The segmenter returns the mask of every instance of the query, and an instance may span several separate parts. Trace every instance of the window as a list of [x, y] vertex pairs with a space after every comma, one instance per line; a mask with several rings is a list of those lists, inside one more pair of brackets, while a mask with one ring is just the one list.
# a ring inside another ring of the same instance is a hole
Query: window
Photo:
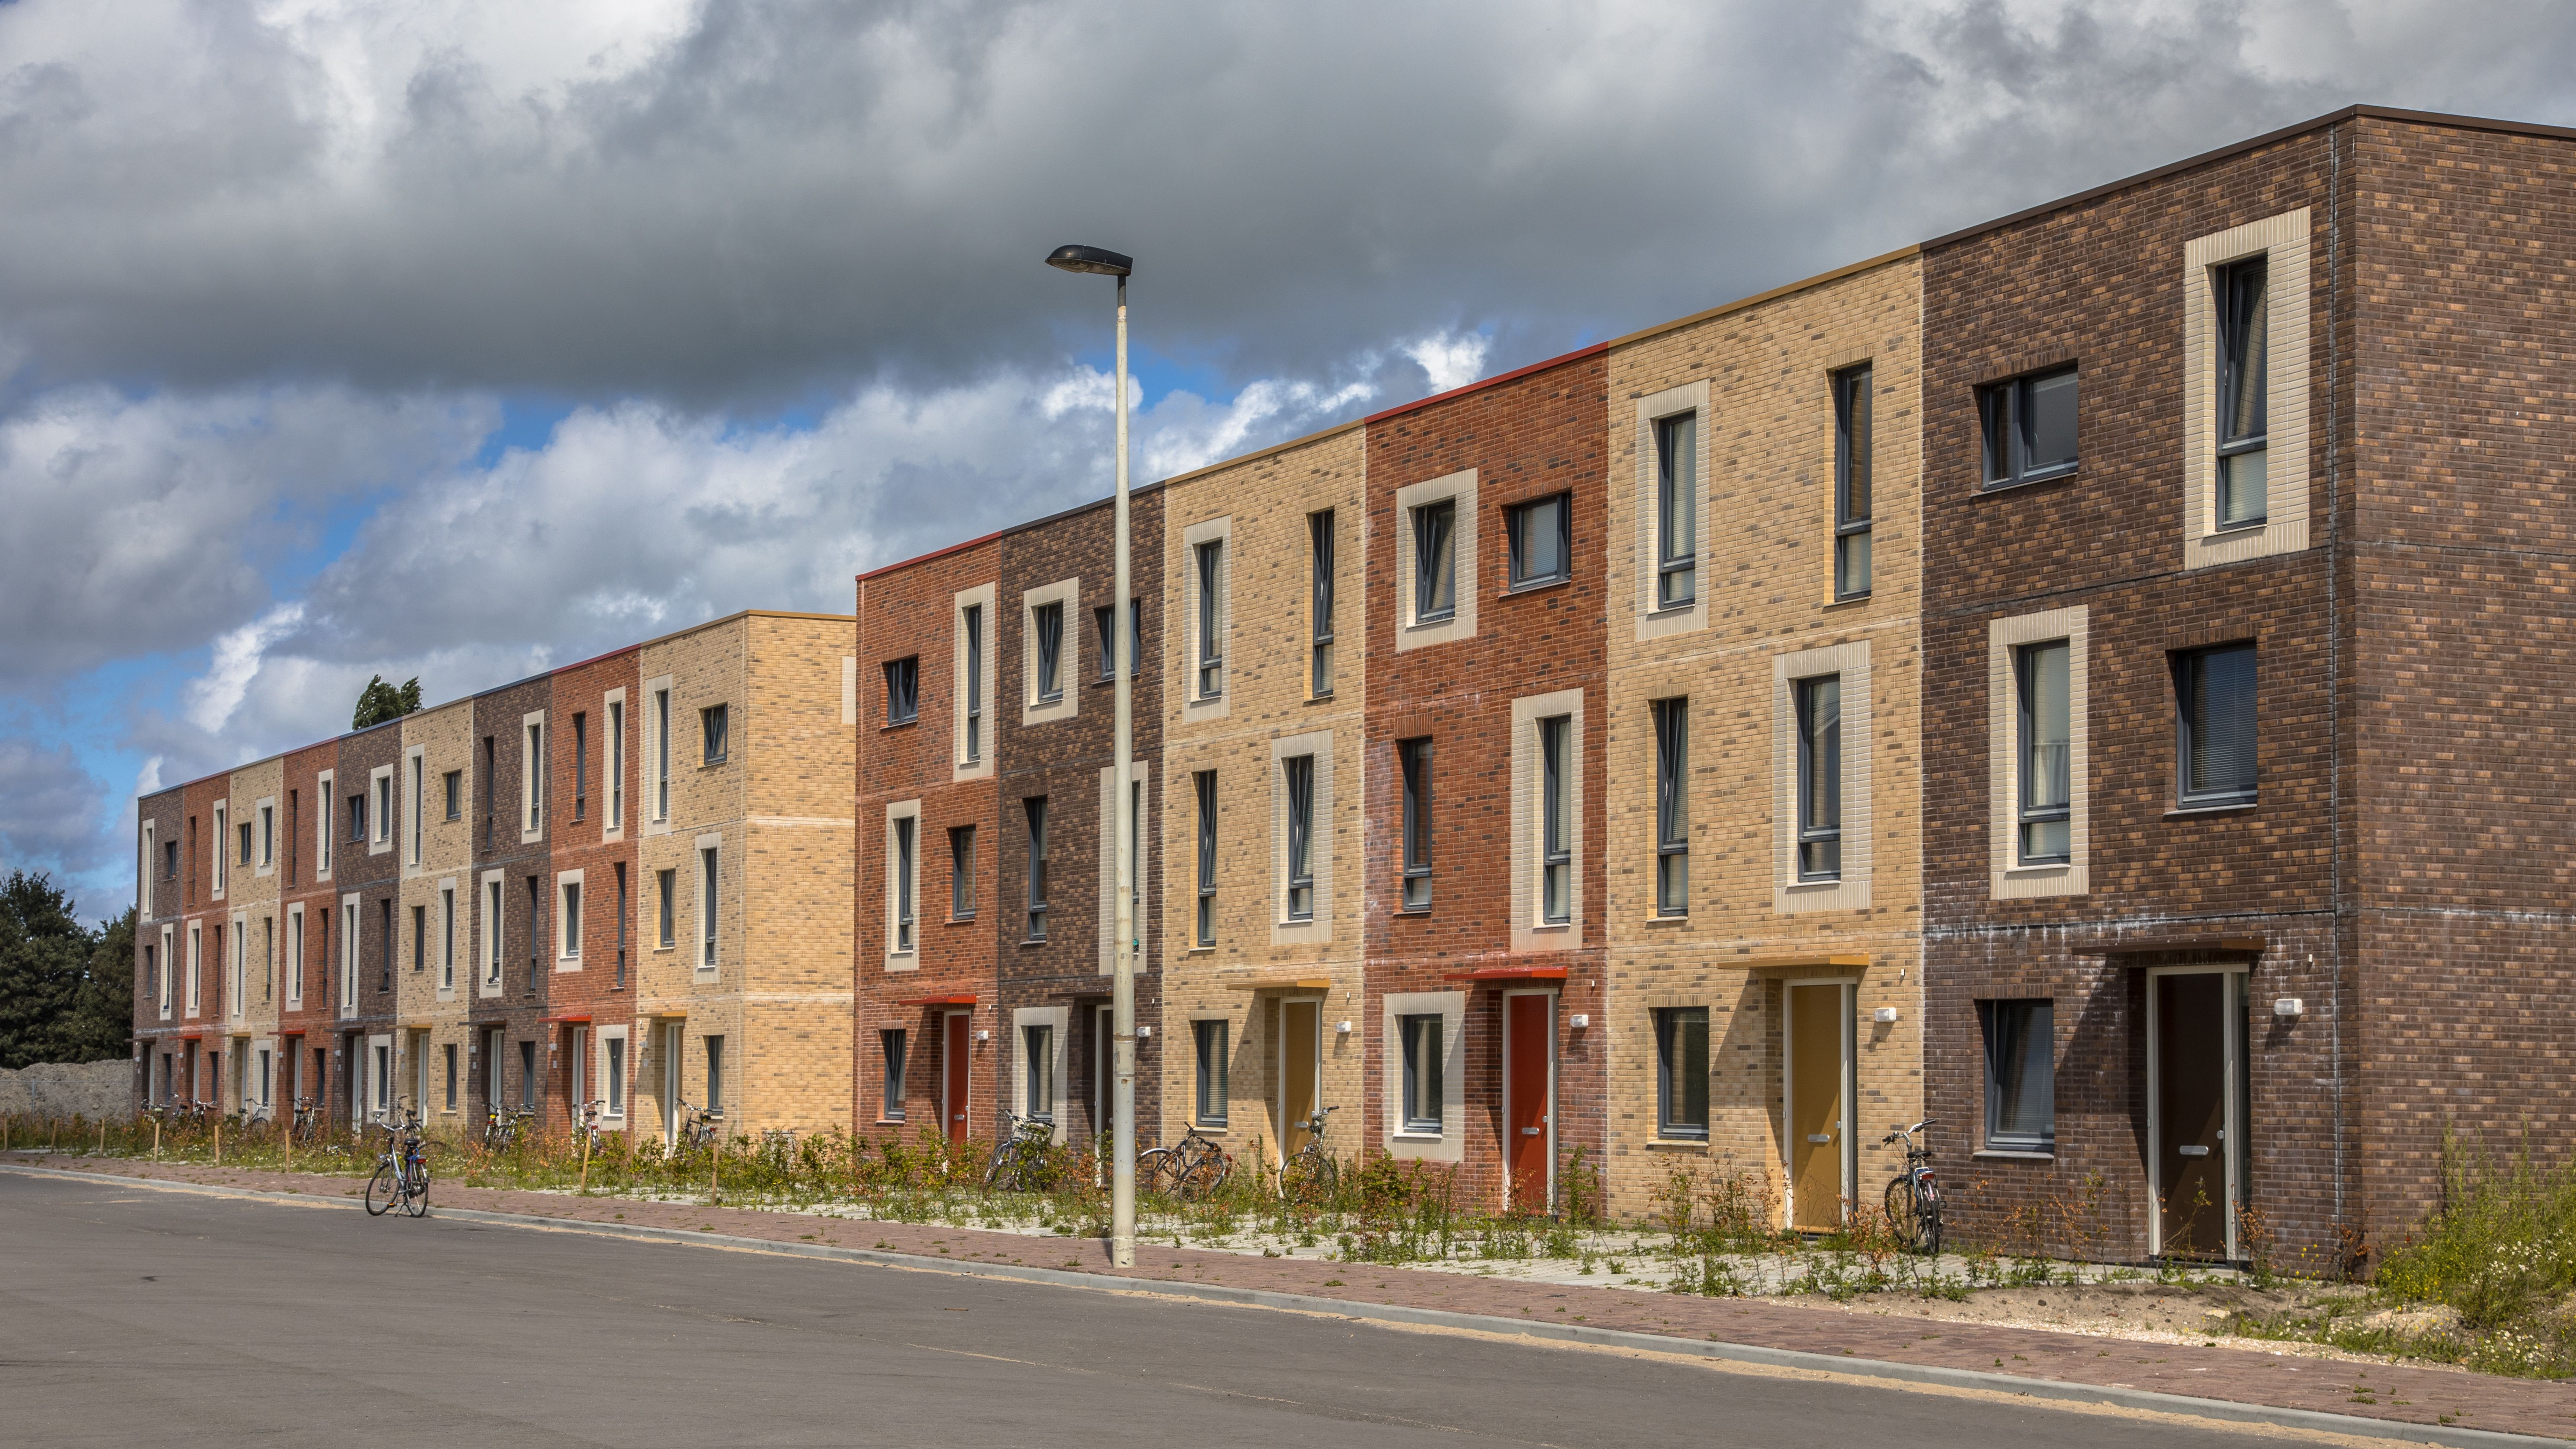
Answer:
[[425, 904], [411, 907], [412, 968], [416, 974], [425, 971], [427, 962], [428, 908]]
[[1456, 617], [1457, 562], [1455, 557], [1456, 501], [1449, 498], [1415, 507], [1411, 521], [1415, 545], [1414, 614], [1416, 623], [1441, 621]]
[[1052, 1024], [1031, 1023], [1022, 1025], [1025, 1087], [1023, 1115], [1032, 1120], [1052, 1124], [1056, 1100], [1055, 1065], [1053, 1049], [1053, 1028]]
[[214, 809], [211, 842], [211, 892], [214, 897], [220, 898], [226, 890], [226, 853], [229, 846], [226, 820], [227, 808], [218, 804]]
[[721, 1112], [723, 1103], [724, 1037], [711, 1035], [704, 1038], [706, 1054], [706, 1109], [712, 1112]]
[[718, 909], [719, 855], [717, 846], [705, 846], [698, 851], [701, 870], [701, 953], [697, 968], [702, 971], [712, 971], [718, 966]]
[[1047, 798], [1042, 796], [1024, 799], [1028, 850], [1027, 906], [1027, 940], [1041, 941], [1046, 938], [1047, 883]]
[[2183, 653], [2177, 660], [2179, 795], [2184, 807], [2250, 804], [2256, 799], [2256, 647], [2250, 643]]
[[[331, 874], [333, 866], [332, 847], [333, 843], [332, 822], [329, 817], [330, 802], [334, 795], [335, 778], [333, 772], [322, 772], [317, 777], [316, 869], [318, 877], [326, 878]], [[193, 821], [190, 841], [193, 846]]]
[[1427, 910], [1431, 905], [1432, 883], [1431, 876], [1432, 740], [1425, 738], [1398, 741], [1397, 747], [1402, 783], [1402, 810], [1401, 901], [1404, 910]]
[[1541, 918], [1549, 924], [1569, 922], [1571, 905], [1571, 762], [1568, 757], [1571, 729], [1571, 716], [1556, 716], [1537, 720], [1541, 761]]
[[1198, 543], [1195, 554], [1198, 600], [1198, 652], [1195, 693], [1200, 698], [1215, 698], [1223, 693], [1223, 644], [1224, 636], [1222, 576], [1224, 541], [1220, 539]]
[[442, 886], [440, 893], [441, 947], [440, 955], [441, 965], [439, 990], [451, 991], [455, 984], [455, 892], [452, 886]]
[[376, 802], [375, 809], [374, 842], [380, 844], [390, 844], [393, 819], [393, 781], [391, 771], [388, 769], [374, 778]]
[[952, 875], [951, 884], [951, 919], [963, 920], [973, 918], [977, 911], [976, 880], [976, 828], [970, 825], [950, 829]]
[[1656, 1009], [1654, 1013], [1658, 1078], [1658, 1135], [1665, 1138], [1706, 1140], [1709, 1128], [1709, 1009], [1703, 1006]]
[[273, 866], [275, 859], [275, 806], [268, 804], [258, 806], [259, 838], [259, 864], [263, 867]]
[[247, 821], [243, 821], [238, 828], [239, 863], [244, 866], [252, 866], [254, 862], [253, 844], [254, 838], [253, 826]]
[[367, 801], [364, 794], [353, 794], [348, 799], [348, 838], [353, 843], [364, 843], [366, 835]]
[[1683, 916], [1689, 914], [1688, 712], [1687, 698], [1651, 701], [1656, 747], [1656, 912], [1658, 916]]
[[1655, 421], [1654, 429], [1657, 458], [1657, 609], [1688, 608], [1696, 601], [1696, 413], [1685, 413]]
[[536, 1093], [536, 1042], [532, 1040], [523, 1040], [518, 1043], [522, 1070], [520, 1081], [521, 1085], [520, 1104], [523, 1109], [534, 1109]]
[[1227, 1082], [1230, 1023], [1220, 1019], [1203, 1019], [1192, 1022], [1196, 1050], [1194, 1119], [1197, 1125], [1222, 1128], [1227, 1125], [1229, 1100]]
[[[1114, 681], [1115, 629], [1114, 611], [1111, 606], [1098, 606], [1093, 612], [1100, 657], [1097, 679], [1104, 682]], [[1129, 674], [1132, 679], [1140, 672], [1142, 658], [1140, 601], [1131, 600], [1129, 606]]]
[[586, 713], [577, 712], [571, 717], [574, 750], [575, 820], [585, 819], [588, 788], [587, 750], [588, 738]]
[[1985, 1146], [1991, 1149], [2054, 1152], [2053, 1054], [2053, 1003], [2048, 1000], [2004, 1000], [1978, 1002], [1986, 1056]]
[[1060, 600], [1035, 606], [1030, 616], [1035, 646], [1034, 688], [1036, 701], [1042, 704], [1060, 701], [1063, 696], [1062, 664], [1063, 634], [1063, 605]]
[[728, 705], [718, 704], [701, 709], [702, 745], [702, 765], [712, 766], [724, 763], [728, 757]]
[[905, 1076], [907, 1049], [907, 1032], [900, 1028], [880, 1030], [883, 1072], [881, 1087], [881, 1120], [895, 1122], [906, 1121]]
[[2018, 861], [2023, 864], [2061, 863], [2070, 860], [2071, 828], [2069, 641], [2058, 640], [2017, 647], [2015, 654], [2018, 707]]
[[407, 759], [409, 783], [407, 799], [409, 810], [408, 864], [417, 866], [422, 860], [427, 804], [425, 759], [417, 752]]
[[626, 985], [630, 901], [628, 889], [627, 863], [615, 862], [613, 866], [616, 893], [615, 938], [615, 975], [611, 989], [620, 990]]
[[603, 1040], [606, 1062], [606, 1084], [604, 1115], [613, 1118], [624, 1117], [627, 1040], [623, 1034], [605, 1035]]
[[458, 1109], [459, 1075], [458, 1053], [456, 1044], [449, 1043], [442, 1046], [444, 1073], [444, 1109], [452, 1113]]
[[2062, 476], [2077, 466], [2077, 372], [2072, 367], [2000, 382], [1983, 390], [1980, 396], [1984, 459], [1984, 487], [1997, 488]]
[[1291, 921], [1313, 920], [1315, 895], [1313, 864], [1314, 758], [1311, 754], [1286, 758], [1282, 763], [1285, 778], [1287, 818], [1287, 879], [1286, 916]]
[[483, 834], [485, 849], [490, 850], [495, 844], [495, 820], [497, 809], [497, 737], [486, 735], [482, 740], [484, 769], [482, 777], [485, 800], [484, 829]]
[[1402, 1131], [1409, 1133], [1440, 1134], [1443, 1130], [1443, 1019], [1439, 1013], [1402, 1015], [1398, 1019], [1402, 1058]]
[[1309, 515], [1311, 566], [1310, 610], [1311, 620], [1311, 651], [1310, 692], [1313, 697], [1326, 697], [1334, 692], [1334, 609], [1335, 511], [1328, 509]]
[[443, 779], [445, 812], [443, 818], [452, 821], [460, 819], [463, 801], [462, 778], [463, 773], [460, 769], [444, 772]]
[[1872, 369], [1862, 365], [1834, 375], [1832, 383], [1836, 424], [1835, 488], [1835, 594], [1838, 599], [1858, 598], [1871, 592], [1872, 499]]
[[885, 684], [886, 722], [888, 726], [912, 723], [918, 719], [918, 656], [914, 656], [885, 662], [882, 666]]
[[559, 916], [561, 936], [560, 957], [576, 961], [582, 956], [582, 883], [578, 881], [565, 881], [559, 885], [560, 899]]
[[966, 764], [976, 764], [981, 758], [983, 699], [983, 641], [982, 632], [983, 610], [981, 605], [971, 605], [964, 608], [962, 620], [965, 662], [963, 683], [966, 703], [964, 714], [963, 759]]
[[527, 991], [533, 993], [537, 988], [538, 962], [546, 937], [541, 910], [542, 888], [540, 876], [531, 875], [524, 878], [525, 893], [529, 914], [528, 928], [526, 937], [527, 953]]
[[[288, 970], [289, 1006], [301, 1008], [304, 991], [306, 942], [305, 937], [305, 914], [302, 907], [294, 907], [289, 914], [288, 944], [289, 954]], [[166, 985], [160, 1000], [167, 1010]], [[163, 953], [166, 959], [168, 935], [165, 931]]]
[[2257, 525], [2266, 519], [2267, 407], [2268, 366], [2267, 257], [2258, 254], [2216, 269], [2214, 279], [2219, 325], [2218, 390], [2218, 523], [2221, 528]]
[[1216, 833], [1216, 771], [1199, 771], [1193, 773], [1193, 786], [1196, 809], [1196, 881], [1197, 887], [1196, 944], [1202, 948], [1215, 945], [1215, 920], [1217, 879]]
[[379, 899], [380, 990], [391, 991], [396, 952], [394, 902], [391, 896]]
[[624, 700], [616, 699], [606, 703], [608, 756], [607, 773], [608, 802], [607, 830], [623, 830], [624, 726]]
[[1839, 879], [1841, 871], [1841, 790], [1840, 677], [1829, 675], [1794, 682], [1797, 738], [1796, 812], [1798, 877], [1803, 881]]
[[179, 841], [173, 840], [163, 844], [164, 874], [167, 879], [177, 879], [179, 874]]
[[655, 762], [655, 791], [653, 803], [653, 819], [667, 821], [670, 816], [671, 745], [670, 741], [671, 707], [670, 690], [662, 689], [654, 692], [652, 697]]
[[1507, 513], [1511, 588], [1533, 587], [1570, 578], [1570, 495], [1560, 494], [1514, 506]]
[[904, 815], [893, 820], [894, 848], [895, 940], [894, 949], [899, 952], [912, 951], [914, 943], [915, 913], [913, 888], [916, 866], [915, 853], [917, 818]]
[[502, 956], [504, 944], [503, 893], [501, 879], [496, 875], [486, 881], [484, 946], [485, 950], [485, 986], [496, 991], [502, 982]]
[[664, 869], [656, 873], [658, 900], [658, 945], [662, 950], [675, 947], [675, 918], [676, 870]]

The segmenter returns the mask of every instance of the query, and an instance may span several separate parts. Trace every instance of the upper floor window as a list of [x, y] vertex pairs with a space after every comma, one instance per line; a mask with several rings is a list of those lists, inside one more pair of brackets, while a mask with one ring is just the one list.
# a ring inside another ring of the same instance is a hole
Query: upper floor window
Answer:
[[544, 726], [540, 723], [531, 722], [524, 726], [523, 755], [523, 832], [536, 832], [542, 828], [545, 787]]
[[2019, 785], [2018, 856], [2020, 864], [2052, 864], [2071, 859], [2071, 751], [2070, 644], [2065, 639], [2020, 646], [2014, 653], [2018, 702]]
[[245, 820], [237, 827], [239, 863], [244, 866], [250, 866], [254, 864], [253, 842], [254, 838], [253, 826]]
[[1047, 858], [1048, 844], [1047, 797], [1024, 798], [1028, 857], [1027, 888], [1027, 940], [1040, 942], [1046, 938], [1048, 902]]
[[916, 867], [915, 853], [917, 818], [904, 815], [893, 820], [894, 840], [895, 951], [907, 952], [913, 949], [915, 917], [914, 886]]
[[1196, 545], [1195, 556], [1198, 609], [1198, 657], [1196, 663], [1196, 695], [1201, 698], [1215, 698], [1223, 692], [1223, 591], [1221, 587], [1224, 541], [1216, 538]]
[[1656, 763], [1656, 913], [1660, 916], [1681, 916], [1689, 913], [1688, 704], [1686, 697], [1651, 701], [1655, 731]]
[[389, 770], [374, 777], [376, 801], [374, 823], [374, 841], [379, 844], [390, 844], [393, 812], [393, 777]]
[[1036, 648], [1034, 687], [1036, 700], [1041, 703], [1051, 703], [1062, 699], [1063, 604], [1059, 601], [1037, 605], [1032, 611], [1031, 622]]
[[1312, 920], [1314, 913], [1313, 829], [1314, 825], [1314, 755], [1299, 755], [1282, 760], [1287, 796], [1287, 870], [1286, 915], [1289, 920]]
[[2221, 528], [2259, 524], [2266, 520], [2268, 341], [2267, 295], [2268, 257], [2259, 254], [2218, 268], [2214, 277], [2219, 325], [2218, 388], [2218, 523]]
[[2188, 806], [2215, 806], [2252, 803], [2256, 797], [2256, 647], [2248, 643], [2182, 653], [2176, 660], [2181, 804]]
[[624, 702], [622, 698], [606, 701], [608, 758], [606, 780], [608, 795], [607, 829], [621, 830], [624, 824], [623, 803], [623, 784], [625, 763]]
[[1310, 610], [1311, 642], [1310, 695], [1320, 698], [1334, 693], [1334, 602], [1335, 511], [1328, 509], [1309, 515], [1311, 566]]
[[1514, 506], [1508, 511], [1509, 585], [1513, 588], [1531, 587], [1561, 581], [1570, 577], [1570, 494], [1559, 494]]
[[958, 920], [971, 919], [977, 912], [976, 881], [976, 826], [953, 827], [949, 832], [951, 855], [951, 917]]
[[1656, 511], [1658, 575], [1656, 609], [1690, 607], [1696, 600], [1696, 413], [1685, 413], [1656, 420], [1654, 425], [1657, 471]]
[[1432, 740], [1426, 737], [1396, 742], [1402, 789], [1401, 848], [1400, 872], [1402, 910], [1428, 910], [1432, 897], [1431, 846], [1432, 774]]
[[653, 799], [653, 819], [669, 820], [671, 805], [671, 691], [667, 688], [654, 691], [652, 696], [655, 780]]
[[886, 721], [889, 726], [910, 723], [918, 719], [918, 657], [914, 656], [886, 662], [883, 666], [886, 701]]
[[1804, 882], [1841, 878], [1841, 793], [1840, 676], [1827, 675], [1795, 681], [1797, 745], [1796, 813], [1798, 878]]
[[585, 819], [589, 783], [588, 760], [588, 734], [586, 713], [578, 712], [572, 716], [574, 755], [574, 820]]
[[463, 803], [462, 770], [451, 770], [443, 774], [444, 818], [451, 821], [460, 819]]
[[180, 872], [180, 846], [177, 840], [162, 843], [163, 861], [163, 873], [166, 878], [176, 880]]
[[1870, 592], [1873, 503], [1871, 423], [1872, 369], [1864, 364], [1834, 375], [1833, 390], [1836, 425], [1835, 490], [1835, 592], [1837, 599], [1860, 597]]
[[368, 811], [367, 798], [362, 792], [348, 796], [348, 838], [354, 843], [364, 843], [366, 839], [366, 828]]
[[1541, 892], [1542, 920], [1552, 924], [1571, 920], [1571, 761], [1569, 757], [1571, 717], [1562, 715], [1538, 720], [1541, 766]]
[[1197, 815], [1195, 840], [1197, 898], [1195, 943], [1201, 947], [1214, 946], [1216, 937], [1217, 847], [1217, 777], [1215, 771], [1198, 771], [1192, 776]]
[[962, 758], [966, 764], [976, 764], [981, 758], [983, 712], [984, 612], [981, 604], [965, 606], [961, 616], [964, 662], [962, 682], [964, 697]]
[[1984, 389], [1980, 395], [1984, 459], [1984, 487], [1993, 488], [2061, 476], [2077, 466], [2077, 371], [2072, 366], [2000, 382]]
[[1415, 623], [1432, 622], [1454, 618], [1457, 608], [1457, 561], [1455, 556], [1456, 500], [1444, 499], [1415, 507], [1411, 521], [1415, 545]]
[[701, 713], [703, 749], [703, 765], [711, 766], [724, 763], [729, 755], [729, 708], [724, 703], [702, 708]]
[[[1100, 657], [1097, 679], [1104, 682], [1114, 680], [1116, 649], [1115, 609], [1111, 606], [1097, 606], [1093, 612]], [[1129, 606], [1129, 675], [1135, 678], [1141, 667], [1141, 610], [1137, 601], [1131, 600]]]

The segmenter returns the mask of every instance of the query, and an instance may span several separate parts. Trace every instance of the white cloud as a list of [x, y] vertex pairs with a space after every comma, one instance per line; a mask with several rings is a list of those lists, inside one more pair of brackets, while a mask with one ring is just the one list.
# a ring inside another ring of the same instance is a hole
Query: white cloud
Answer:
[[1429, 379], [1432, 393], [1444, 392], [1467, 385], [1482, 375], [1484, 361], [1492, 339], [1486, 334], [1441, 332], [1405, 344], [1400, 350], [1420, 367]]
[[212, 644], [212, 661], [206, 674], [190, 682], [185, 691], [187, 720], [209, 734], [220, 733], [241, 703], [268, 647], [294, 630], [303, 620], [307, 610], [301, 601], [279, 604], [256, 621], [218, 636]]

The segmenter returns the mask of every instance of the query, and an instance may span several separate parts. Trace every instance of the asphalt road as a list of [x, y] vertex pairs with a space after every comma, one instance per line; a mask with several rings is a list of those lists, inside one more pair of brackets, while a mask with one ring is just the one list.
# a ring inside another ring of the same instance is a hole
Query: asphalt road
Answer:
[[1222, 1305], [449, 1220], [370, 1219], [358, 1212], [0, 1173], [0, 1445], [408, 1445], [901, 1445], [1766, 1446], [2176, 1446], [2281, 1443], [2283, 1437], [2136, 1416], [1791, 1377]]

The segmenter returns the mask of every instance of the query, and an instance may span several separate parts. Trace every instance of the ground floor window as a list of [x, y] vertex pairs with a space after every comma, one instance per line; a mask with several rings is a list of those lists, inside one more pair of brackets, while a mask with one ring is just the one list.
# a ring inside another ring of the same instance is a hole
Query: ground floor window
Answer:
[[1437, 1013], [1404, 1015], [1398, 1018], [1402, 1057], [1403, 1130], [1408, 1133], [1440, 1134], [1443, 1130], [1442, 1016]]
[[1709, 1128], [1709, 1009], [1703, 1006], [1656, 1009], [1654, 1016], [1658, 1069], [1658, 1135], [1664, 1138], [1706, 1140]]
[[903, 1028], [881, 1030], [880, 1034], [883, 1062], [882, 1102], [881, 1119], [897, 1123], [906, 1120], [905, 1101], [905, 1074], [908, 1046], [907, 1033]]
[[2048, 1000], [1999, 1000], [1978, 1003], [1984, 1038], [1986, 1065], [1985, 1145], [1991, 1149], [2046, 1152], [2054, 1149], [2053, 1044], [2053, 1003]]
[[1200, 1020], [1193, 1022], [1196, 1052], [1195, 1095], [1195, 1121], [1202, 1126], [1225, 1127], [1228, 1121], [1227, 1069], [1229, 1050], [1230, 1023], [1224, 1020]]

